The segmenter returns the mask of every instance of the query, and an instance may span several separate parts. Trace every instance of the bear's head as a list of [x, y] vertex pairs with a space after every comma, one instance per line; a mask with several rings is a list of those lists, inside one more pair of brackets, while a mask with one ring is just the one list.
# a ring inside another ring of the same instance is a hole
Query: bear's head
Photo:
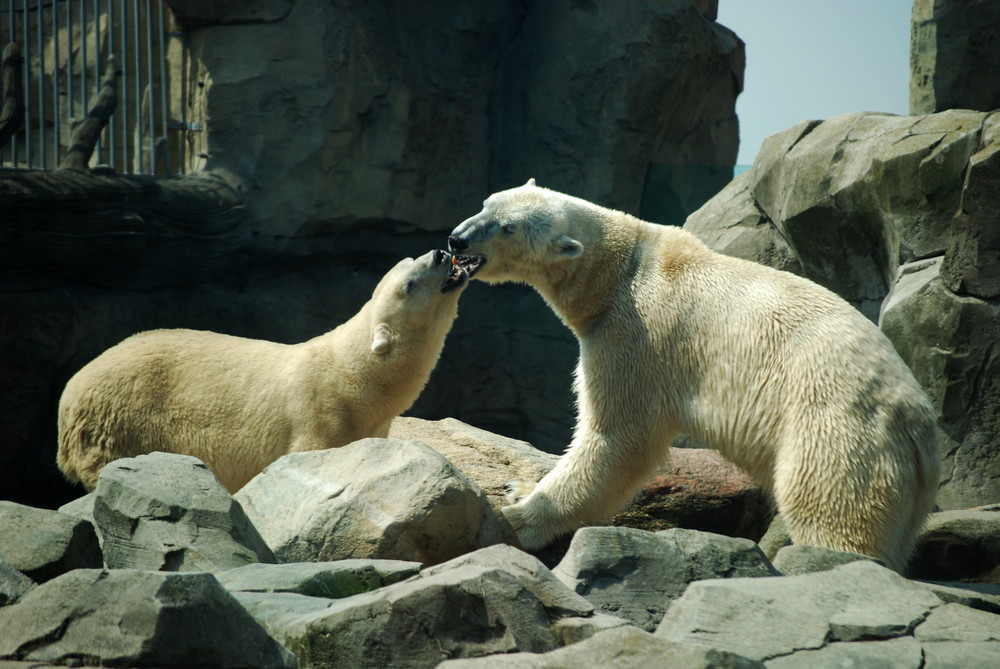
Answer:
[[433, 250], [415, 259], [406, 258], [398, 262], [383, 278], [376, 287], [371, 300], [374, 309], [371, 351], [378, 355], [386, 355], [403, 339], [443, 339], [457, 315], [457, 299], [468, 284], [469, 273], [454, 261], [452, 255], [442, 250]]
[[552, 269], [554, 265], [575, 260], [583, 253], [584, 245], [570, 234], [571, 218], [568, 208], [573, 206], [574, 198], [536, 186], [534, 179], [529, 179], [526, 185], [496, 193], [487, 198], [481, 212], [461, 223], [449, 236], [449, 249], [459, 255], [460, 265], [467, 269], [470, 276], [492, 283], [506, 281], [530, 281], [539, 271]]

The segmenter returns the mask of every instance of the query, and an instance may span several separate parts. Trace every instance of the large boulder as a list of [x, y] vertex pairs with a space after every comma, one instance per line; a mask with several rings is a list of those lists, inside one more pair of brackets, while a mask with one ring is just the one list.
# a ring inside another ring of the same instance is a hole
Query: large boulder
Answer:
[[427, 569], [411, 579], [366, 593], [334, 601], [281, 593], [240, 596], [241, 602], [308, 667], [434, 667], [443, 659], [522, 651], [537, 653], [555, 649], [561, 642], [552, 625], [560, 619], [592, 615], [593, 606], [564, 587], [538, 560], [510, 546], [494, 546]]
[[916, 557], [911, 565], [912, 577], [940, 581], [961, 581], [987, 583], [1000, 583], [1000, 504], [979, 509], [955, 510], [932, 514], [925, 526], [919, 541]]
[[35, 582], [0, 559], [0, 607], [14, 603], [36, 586]]
[[391, 560], [344, 560], [332, 562], [320, 562], [273, 564], [255, 563], [222, 572], [217, 577], [220, 583], [228, 590], [235, 592], [285, 592], [331, 599], [341, 598], [369, 591], [404, 580], [418, 573], [421, 567], [419, 563]]
[[267, 543], [281, 562], [326, 561], [359, 558], [391, 559], [436, 564], [481, 547], [503, 542], [517, 542], [513, 532], [490, 505], [483, 492], [443, 456], [420, 442], [367, 438], [341, 448], [291, 454], [278, 459], [235, 495]]
[[252, 667], [277, 668], [297, 666], [295, 657], [279, 644], [208, 573], [173, 574], [133, 570], [96, 570], [80, 569], [60, 576], [27, 593], [18, 604], [0, 609], [0, 659], [102, 666], [122, 666], [234, 668]]
[[84, 568], [99, 568], [103, 565], [102, 555], [93, 526], [88, 522], [54, 511], [34, 508], [10, 502], [0, 500], [0, 560], [36, 582], [44, 582], [73, 569]]
[[632, 624], [651, 632], [655, 630], [671, 601], [679, 597], [692, 581], [712, 578], [777, 576], [778, 573], [753, 541], [691, 530], [673, 529], [655, 533], [621, 527], [592, 527], [577, 531], [565, 557], [552, 571], [568, 587], [585, 598], [601, 611], [624, 618]]
[[171, 571], [222, 571], [260, 561], [273, 562], [275, 558], [239, 505], [205, 465], [193, 456], [157, 452], [130, 458], [124, 458], [111, 462], [102, 470], [95, 492], [93, 514], [102, 536], [105, 562], [111, 568], [132, 568]]
[[995, 0], [913, 0], [910, 51], [910, 85], [909, 114], [926, 114], [955, 108], [988, 111], [1000, 108], [1000, 86], [995, 75], [1000, 68], [1000, 40], [996, 28], [1000, 23], [1000, 4]]
[[[892, 571], [868, 561], [856, 561], [827, 571], [769, 579], [721, 579], [694, 582], [672, 605], [656, 630], [656, 635], [670, 641], [698, 643], [788, 669], [822, 666], [874, 666], [880, 662], [902, 667], [923, 668], [923, 654], [940, 652], [942, 644], [975, 641], [975, 650], [983, 653], [975, 666], [987, 666], [1000, 660], [1000, 645], [990, 640], [1000, 637], [1000, 615], [954, 603], [947, 603], [928, 586], [907, 580]], [[954, 624], [956, 620], [968, 621], [968, 626]]]

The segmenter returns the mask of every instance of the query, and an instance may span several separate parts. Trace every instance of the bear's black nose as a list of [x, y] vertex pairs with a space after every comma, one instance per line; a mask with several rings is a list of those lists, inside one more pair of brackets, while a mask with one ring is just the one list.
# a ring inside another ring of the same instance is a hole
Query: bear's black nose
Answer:
[[434, 251], [432, 258], [433, 258], [433, 264], [436, 266], [441, 264], [444, 260], [446, 255], [444, 251], [438, 249]]
[[450, 235], [448, 239], [449, 250], [453, 253], [461, 251], [467, 249], [469, 245], [467, 241], [460, 238], [454, 235]]

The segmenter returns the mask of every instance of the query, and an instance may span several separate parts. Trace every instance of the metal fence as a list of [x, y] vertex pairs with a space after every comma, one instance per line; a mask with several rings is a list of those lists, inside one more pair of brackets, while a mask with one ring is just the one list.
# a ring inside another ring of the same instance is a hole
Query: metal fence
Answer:
[[[0, 161], [5, 167], [50, 168], [57, 166], [75, 125], [82, 121], [99, 90], [108, 55], [115, 55], [119, 71], [117, 107], [95, 150], [91, 165], [108, 165], [119, 173], [174, 174], [184, 172], [186, 135], [191, 130], [183, 119], [185, 107], [186, 46], [184, 33], [170, 28], [170, 18], [162, 0], [0, 0], [0, 43], [16, 42], [21, 45], [25, 117], [24, 128], [4, 147], [0, 148]], [[168, 65], [168, 50], [181, 60]]]

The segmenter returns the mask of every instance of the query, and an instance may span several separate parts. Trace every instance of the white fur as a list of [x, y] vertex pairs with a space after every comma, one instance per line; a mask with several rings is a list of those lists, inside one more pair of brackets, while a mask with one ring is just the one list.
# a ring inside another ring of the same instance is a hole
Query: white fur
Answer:
[[60, 401], [58, 465], [67, 477], [93, 489], [103, 466], [115, 459], [155, 451], [189, 454], [202, 459], [232, 493], [276, 459], [288, 453], [342, 446], [365, 437], [387, 437], [391, 420], [410, 407], [426, 384], [457, 313], [457, 302], [463, 286], [442, 295], [441, 286], [450, 269], [450, 262], [435, 263], [431, 252], [419, 259], [403, 259], [380, 281], [371, 298], [354, 317], [332, 331], [301, 344], [289, 345], [193, 330], [158, 330], [137, 334], [104, 352], [69, 380]]
[[682, 432], [715, 449], [772, 491], [795, 542], [878, 556], [898, 571], [904, 568], [918, 532], [933, 505], [939, 476], [935, 415], [923, 390], [881, 332], [841, 298], [805, 278], [716, 253], [681, 228], [653, 225], [531, 183], [490, 196], [480, 213], [456, 227], [451, 240], [461, 253], [483, 255], [487, 262], [475, 277], [487, 281], [523, 281], [533, 285], [580, 340], [580, 358], [575, 380], [579, 414], [573, 441], [555, 468], [528, 494], [503, 510], [527, 548], [535, 549], [580, 526], [603, 521], [624, 505], [668, 457], [670, 442]]

